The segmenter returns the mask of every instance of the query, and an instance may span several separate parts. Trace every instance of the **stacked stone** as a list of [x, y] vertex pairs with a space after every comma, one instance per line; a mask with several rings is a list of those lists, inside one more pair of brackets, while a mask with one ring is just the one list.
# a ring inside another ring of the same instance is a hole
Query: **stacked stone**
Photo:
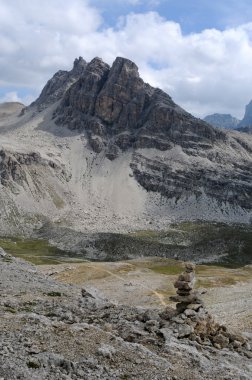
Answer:
[[165, 311], [161, 314], [162, 318], [171, 321], [175, 332], [178, 338], [188, 338], [191, 340], [203, 345], [213, 346], [218, 349], [227, 348], [245, 354], [248, 358], [252, 358], [252, 353], [251, 348], [245, 338], [237, 334], [228, 331], [226, 327], [218, 324], [210, 314], [205, 310], [203, 302], [200, 298], [198, 292], [192, 290], [195, 282], [195, 265], [191, 263], [185, 263], [185, 270], [178, 278], [175, 282], [174, 285], [177, 290], [177, 295], [169, 298], [176, 303], [176, 310], [167, 307]]
[[176, 309], [180, 314], [188, 308], [193, 310], [197, 310], [203, 306], [203, 302], [200, 298], [198, 292], [194, 291], [193, 292], [193, 288], [195, 283], [195, 265], [191, 263], [185, 263], [185, 270], [178, 278], [176, 282], [175, 280], [174, 286], [177, 290], [177, 295], [169, 298], [173, 301], [177, 302]]

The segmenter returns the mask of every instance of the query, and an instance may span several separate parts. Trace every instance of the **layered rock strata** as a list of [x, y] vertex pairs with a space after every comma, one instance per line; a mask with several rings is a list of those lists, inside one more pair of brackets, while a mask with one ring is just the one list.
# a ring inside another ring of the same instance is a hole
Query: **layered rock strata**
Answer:
[[[15, 183], [21, 184], [25, 181], [27, 181], [27, 173], [25, 169], [27, 167], [31, 167], [46, 166], [53, 169], [58, 169], [56, 164], [54, 161], [48, 160], [43, 159], [39, 153], [35, 152], [26, 153], [16, 152], [12, 152], [8, 150], [2, 149], [0, 147], [0, 185], [6, 186], [12, 181], [17, 182]], [[36, 174], [36, 169], [34, 169], [34, 173]]]

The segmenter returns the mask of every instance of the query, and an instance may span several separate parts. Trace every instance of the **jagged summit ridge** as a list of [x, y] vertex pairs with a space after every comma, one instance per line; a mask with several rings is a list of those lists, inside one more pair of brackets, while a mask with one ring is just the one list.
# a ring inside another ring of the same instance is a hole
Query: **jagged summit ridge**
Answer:
[[129, 60], [121, 57], [117, 57], [111, 68], [98, 58], [93, 59], [87, 66], [82, 76], [65, 94], [54, 115], [57, 125], [64, 125], [73, 130], [77, 129], [86, 132], [91, 148], [97, 153], [104, 151], [108, 159], [114, 159], [123, 151], [132, 148], [154, 148], [162, 150], [170, 149], [177, 143], [182, 143], [185, 148], [195, 144], [205, 148], [210, 147], [216, 139], [225, 138], [223, 134], [200, 120], [195, 118], [174, 103], [170, 96], [161, 90], [150, 86], [141, 79], [136, 64]]
[[73, 67], [71, 71], [65, 71], [61, 70], [57, 71], [51, 79], [47, 83], [43, 89], [39, 97], [36, 101], [31, 104], [31, 106], [36, 107], [41, 110], [61, 99], [64, 94], [68, 88], [70, 88], [73, 83], [80, 78], [84, 71], [87, 65], [86, 61], [81, 57], [74, 59]]
[[[251, 207], [252, 190], [251, 185], [252, 180], [248, 163], [243, 160], [238, 164], [235, 158], [233, 165], [225, 147], [223, 152], [221, 147], [230, 146], [229, 138], [224, 132], [193, 116], [174, 103], [171, 97], [160, 89], [152, 87], [143, 81], [139, 74], [137, 65], [128, 59], [121, 57], [117, 57], [111, 67], [100, 58], [96, 57], [84, 66], [80, 76], [69, 88], [65, 90], [60, 102], [53, 115], [56, 124], [84, 133], [88, 141], [89, 146], [95, 153], [106, 156], [110, 160], [114, 160], [128, 150], [133, 152], [130, 167], [137, 182], [148, 191], [156, 192], [167, 198], [174, 198], [179, 199], [193, 195], [197, 197], [205, 196], [215, 199], [218, 203], [227, 202], [246, 209]], [[172, 160], [160, 160], [157, 155], [154, 160], [147, 155], [143, 155], [141, 150], [151, 148], [166, 153]], [[178, 165], [174, 165], [172, 151], [177, 152], [178, 146], [188, 158]], [[232, 149], [250, 149], [241, 139], [233, 137]], [[191, 166], [191, 157], [197, 157], [197, 165]], [[223, 174], [223, 162], [228, 163]], [[241, 170], [243, 180], [240, 182]], [[205, 159], [207, 164], [202, 164]]]

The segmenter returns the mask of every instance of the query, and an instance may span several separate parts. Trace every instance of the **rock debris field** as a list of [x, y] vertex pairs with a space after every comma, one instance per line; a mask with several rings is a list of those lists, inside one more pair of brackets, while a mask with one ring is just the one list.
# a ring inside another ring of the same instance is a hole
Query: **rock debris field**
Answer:
[[174, 307], [164, 307], [160, 309], [129, 306], [106, 299], [96, 288], [68, 285], [57, 282], [48, 275], [41, 274], [35, 266], [12, 257], [0, 249], [0, 380], [28, 379], [37, 380], [74, 380], [78, 379], [89, 380], [138, 379], [155, 380], [214, 380], [250, 380], [252, 376], [252, 362], [251, 339], [230, 331], [227, 326], [222, 326], [214, 321], [193, 289], [194, 267], [187, 264], [185, 271], [178, 279], [175, 284], [178, 293], [173, 300], [178, 304]]

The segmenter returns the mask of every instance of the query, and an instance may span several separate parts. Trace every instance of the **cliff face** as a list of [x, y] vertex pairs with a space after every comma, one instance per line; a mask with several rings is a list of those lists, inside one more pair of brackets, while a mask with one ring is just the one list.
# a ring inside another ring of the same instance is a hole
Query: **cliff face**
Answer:
[[73, 65], [73, 69], [69, 72], [60, 70], [54, 74], [54, 75], [47, 83], [43, 89], [39, 97], [36, 101], [31, 104], [31, 106], [35, 107], [40, 111], [55, 102], [61, 99], [67, 89], [71, 87], [81, 76], [84, 72], [87, 64], [85, 60], [81, 57], [76, 58]]
[[238, 128], [245, 127], [251, 127], [252, 125], [252, 99], [249, 104], [246, 106], [245, 111], [244, 117], [241, 121], [238, 126]]
[[96, 58], [87, 65], [84, 74], [66, 93], [54, 116], [57, 124], [64, 125], [73, 130], [86, 131], [91, 148], [97, 153], [103, 151], [110, 160], [116, 158], [121, 152], [131, 148], [155, 148], [162, 151], [169, 149], [179, 143], [185, 149], [197, 148], [209, 149], [217, 139], [225, 140], [225, 135], [209, 126], [209, 125], [194, 117], [176, 105], [169, 96], [161, 90], [153, 88], [144, 82], [139, 76], [137, 66], [127, 59], [117, 58], [111, 68], [100, 59]]

